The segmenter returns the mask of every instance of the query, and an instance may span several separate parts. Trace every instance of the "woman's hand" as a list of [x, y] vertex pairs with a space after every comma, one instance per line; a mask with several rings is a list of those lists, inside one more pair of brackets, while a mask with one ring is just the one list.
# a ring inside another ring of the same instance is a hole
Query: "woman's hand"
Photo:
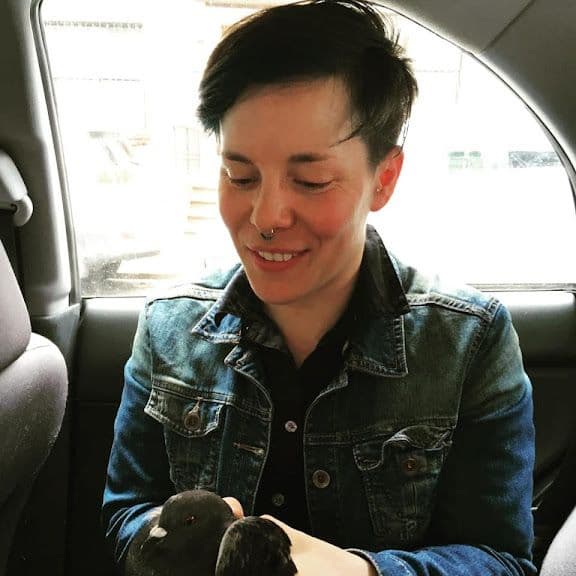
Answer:
[[236, 498], [232, 497], [224, 497], [223, 500], [229, 505], [232, 510], [233, 514], [236, 519], [240, 519], [244, 517], [243, 509], [241, 504]]
[[[261, 516], [273, 521], [285, 531], [291, 542], [291, 556], [298, 569], [298, 576], [317, 576], [321, 574], [330, 574], [330, 576], [376, 576], [376, 571], [368, 561], [359, 556], [300, 531], [294, 529], [273, 517], [268, 515]], [[239, 501], [232, 497], [225, 497], [224, 499], [232, 509], [235, 517], [239, 519], [244, 516], [242, 507]]]
[[300, 531], [294, 529], [271, 516], [266, 515], [262, 517], [275, 522], [286, 532], [292, 543], [291, 556], [298, 569], [298, 576], [317, 576], [321, 574], [330, 574], [330, 576], [376, 576], [376, 570], [368, 561], [359, 556]]

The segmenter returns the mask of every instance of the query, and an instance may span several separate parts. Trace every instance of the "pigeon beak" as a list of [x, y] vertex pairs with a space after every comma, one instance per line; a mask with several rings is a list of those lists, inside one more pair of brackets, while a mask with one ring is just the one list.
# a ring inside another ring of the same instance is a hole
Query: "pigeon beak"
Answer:
[[150, 530], [149, 534], [149, 538], [161, 539], [165, 537], [167, 535], [167, 531], [163, 528], [157, 525]]
[[141, 552], [144, 554], [150, 553], [155, 547], [163, 542], [163, 538], [167, 535], [167, 531], [163, 528], [155, 524], [150, 530], [146, 538], [142, 543], [140, 547]]

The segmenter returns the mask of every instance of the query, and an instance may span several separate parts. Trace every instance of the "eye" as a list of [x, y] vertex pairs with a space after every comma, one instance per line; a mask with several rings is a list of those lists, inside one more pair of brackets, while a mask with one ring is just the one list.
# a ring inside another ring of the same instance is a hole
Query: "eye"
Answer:
[[250, 185], [256, 181], [256, 179], [254, 178], [234, 178], [228, 177], [230, 183], [236, 186], [241, 187], [245, 187]]
[[188, 526], [194, 523], [196, 519], [195, 516], [190, 516], [186, 518], [185, 517], [184, 524]]
[[324, 189], [332, 183], [332, 180], [320, 182], [309, 181], [305, 180], [295, 180], [295, 183], [299, 186], [307, 190], [316, 191]]
[[240, 188], [245, 188], [250, 186], [257, 182], [257, 177], [255, 176], [235, 177], [229, 169], [223, 166], [222, 171], [223, 177], [233, 186]]

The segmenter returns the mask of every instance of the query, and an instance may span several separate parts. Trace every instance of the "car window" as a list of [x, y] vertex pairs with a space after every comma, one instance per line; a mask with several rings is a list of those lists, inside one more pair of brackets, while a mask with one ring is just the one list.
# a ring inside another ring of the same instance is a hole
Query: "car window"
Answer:
[[[219, 163], [216, 141], [205, 136], [196, 119], [197, 87], [206, 59], [228, 26], [268, 1], [167, 0], [163, 2], [43, 0], [42, 17], [53, 80], [80, 261], [81, 290], [84, 296], [146, 294], [159, 285], [177, 283], [201, 276], [208, 269], [227, 266], [236, 260], [231, 242], [218, 216], [216, 189]], [[482, 286], [513, 286], [536, 287], [571, 284], [576, 281], [576, 264], [569, 251], [576, 239], [576, 212], [570, 184], [563, 165], [539, 123], [512, 91], [476, 60], [434, 34], [401, 17], [390, 13], [415, 68], [421, 91], [405, 139], [406, 162], [399, 184], [390, 204], [370, 218], [390, 249], [402, 260]]]

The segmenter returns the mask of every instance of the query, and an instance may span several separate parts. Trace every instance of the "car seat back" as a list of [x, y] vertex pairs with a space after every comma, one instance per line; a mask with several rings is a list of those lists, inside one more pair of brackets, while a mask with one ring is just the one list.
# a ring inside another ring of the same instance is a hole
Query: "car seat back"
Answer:
[[4, 574], [16, 526], [36, 475], [47, 457], [60, 429], [65, 409], [67, 393], [67, 372], [64, 358], [56, 346], [46, 338], [31, 332], [31, 325], [26, 306], [4, 248], [0, 242], [0, 464], [0, 576]]

